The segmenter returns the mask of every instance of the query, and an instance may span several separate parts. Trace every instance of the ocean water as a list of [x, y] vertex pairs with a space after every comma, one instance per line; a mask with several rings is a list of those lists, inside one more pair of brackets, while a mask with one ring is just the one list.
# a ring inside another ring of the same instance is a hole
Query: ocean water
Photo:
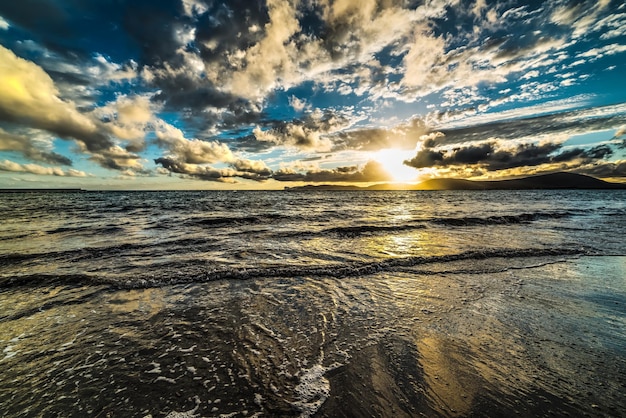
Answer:
[[0, 193], [0, 417], [77, 417], [394, 416], [626, 416], [626, 204], [626, 191], [572, 191], [366, 192], [301, 191]]

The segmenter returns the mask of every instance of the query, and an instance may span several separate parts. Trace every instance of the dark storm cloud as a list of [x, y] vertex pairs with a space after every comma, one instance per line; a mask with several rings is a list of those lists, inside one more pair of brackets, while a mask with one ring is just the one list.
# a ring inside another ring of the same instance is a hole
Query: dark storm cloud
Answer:
[[263, 141], [259, 141], [254, 134], [250, 134], [237, 137], [228, 141], [231, 148], [238, 151], [242, 151], [252, 153], [257, 153], [267, 151], [275, 146], [275, 144], [271, 142]]
[[191, 164], [169, 157], [162, 157], [154, 160], [156, 164], [161, 165], [163, 168], [171, 173], [180, 174], [189, 177], [207, 181], [230, 182], [235, 182], [234, 178], [246, 179], [257, 181], [265, 181], [271, 177], [272, 171], [261, 161], [255, 161], [240, 159], [235, 161], [230, 164], [230, 168], [220, 169], [205, 165]]
[[162, 157], [154, 160], [155, 163], [160, 165], [171, 173], [180, 174], [202, 180], [211, 181], [223, 181], [224, 177], [221, 171], [208, 166], [199, 166], [187, 164], [168, 157]]
[[199, 16], [197, 21], [196, 42], [202, 58], [208, 62], [220, 61], [226, 59], [227, 53], [246, 49], [258, 42], [263, 36], [262, 28], [269, 20], [268, 11], [264, 1], [252, 0], [233, 0], [228, 2], [208, 2], [206, 12]]
[[373, 182], [388, 181], [392, 180], [390, 174], [386, 172], [380, 163], [374, 161], [370, 161], [361, 168], [357, 166], [338, 167], [333, 169], [325, 169], [303, 173], [298, 172], [287, 169], [282, 169], [274, 172], [272, 178], [278, 181], [324, 182]]
[[171, 171], [171, 172], [184, 174], [185, 170], [184, 163], [179, 162], [174, 159], [165, 157], [161, 157], [154, 160], [155, 164], [159, 164], [160, 165], [167, 170]]
[[[180, 1], [166, 2], [155, 2], [147, 0], [139, 2], [128, 2], [124, 15], [124, 28], [141, 49], [140, 65], [146, 65], [148, 85], [160, 90], [153, 100], [164, 103], [167, 110], [184, 111], [183, 116], [193, 129], [201, 130], [215, 127], [226, 129], [258, 121], [260, 113], [238, 95], [224, 90], [222, 85], [217, 85], [203, 74], [190, 68], [190, 59], [209, 65], [216, 64], [222, 73], [216, 77], [225, 77], [230, 72], [235, 70], [230, 61], [232, 55], [245, 50], [259, 41], [264, 35], [263, 28], [268, 20], [266, 2], [258, 1], [238, 0], [227, 2], [199, 2], [199, 6], [186, 11]], [[208, 107], [225, 110], [223, 112], [205, 113]]]
[[492, 142], [478, 145], [471, 145], [450, 150], [437, 150], [426, 148], [419, 151], [413, 159], [405, 161], [406, 165], [416, 168], [441, 167], [472, 165], [478, 165], [490, 171], [504, 170], [505, 169], [554, 163], [563, 163], [578, 160], [589, 162], [606, 158], [612, 155], [613, 151], [609, 146], [601, 145], [588, 149], [577, 148], [555, 153], [562, 148], [561, 144], [552, 143], [534, 144], [520, 144], [513, 148], [508, 148], [500, 143]]
[[141, 0], [128, 1], [121, 7], [122, 25], [125, 31], [140, 49], [142, 53], [140, 63], [149, 65], [162, 64], [176, 57], [176, 51], [180, 45], [176, 38], [176, 33], [185, 23], [185, 19], [180, 17], [180, 1], [176, 0], [163, 1]]
[[[225, 107], [218, 109], [204, 109], [211, 100], [205, 101], [203, 100], [195, 101], [197, 108], [183, 108], [184, 105], [190, 104], [184, 93], [176, 93], [176, 95], [181, 96], [181, 107], [175, 108], [171, 110], [182, 110], [181, 119], [185, 121], [189, 130], [198, 132], [197, 136], [203, 139], [212, 139], [202, 135], [202, 131], [227, 131], [238, 130], [245, 133], [247, 127], [261, 121], [264, 114], [259, 108], [248, 101], [222, 92], [217, 92], [216, 98], [223, 97]], [[256, 144], [260, 149], [264, 149], [263, 144]], [[246, 142], [244, 138], [241, 142]], [[204, 90], [201, 87], [199, 91]], [[192, 93], [192, 97], [196, 94]], [[203, 99], [207, 99], [206, 95]]]
[[25, 157], [35, 161], [39, 161], [51, 164], [56, 164], [68, 166], [72, 166], [72, 160], [64, 156], [54, 152], [45, 152], [38, 150], [29, 149], [28, 151], [24, 152]]
[[220, 91], [211, 86], [197, 84], [194, 80], [181, 76], [174, 78], [166, 78], [155, 81], [155, 84], [162, 90], [152, 98], [155, 101], [160, 101], [164, 103], [167, 110], [183, 110], [187, 109], [194, 110], [201, 110], [210, 105], [220, 108], [227, 107], [238, 99], [231, 94]]
[[220, 171], [208, 166], [193, 166], [175, 160], [171, 158], [163, 157], [154, 160], [156, 164], [160, 165], [171, 173], [180, 174], [199, 179], [209, 181], [223, 181], [224, 177]]
[[371, 160], [362, 167], [354, 166], [337, 167], [332, 169], [322, 169], [303, 172], [285, 168], [273, 171], [260, 161], [238, 160], [231, 164], [231, 168], [223, 169], [218, 169], [208, 166], [189, 164], [167, 157], [161, 157], [153, 161], [171, 173], [179, 174], [193, 178], [209, 181], [230, 182], [235, 178], [263, 181], [272, 179], [283, 182], [295, 181], [306, 182], [370, 182], [391, 181], [392, 177], [384, 169], [380, 163]]
[[231, 166], [236, 170], [240, 172], [248, 173], [255, 176], [262, 178], [266, 178], [270, 176], [272, 172], [264, 163], [247, 160], [240, 160], [235, 161]]
[[570, 161], [577, 158], [581, 158], [587, 160], [599, 160], [607, 158], [613, 155], [614, 151], [609, 145], [603, 144], [588, 149], [576, 148], [569, 150], [564, 151], [554, 156], [553, 159], [554, 162], [563, 162]]
[[134, 165], [134, 161], [138, 160], [140, 157], [137, 155], [132, 154], [120, 155], [113, 154], [108, 152], [103, 152], [105, 153], [93, 154], [89, 159], [99, 164], [101, 167], [113, 170], [123, 171]]
[[591, 165], [581, 167], [574, 170], [576, 172], [581, 174], [585, 174], [597, 177], [604, 178], [613, 177], [618, 178], [622, 177], [626, 178], [626, 161], [619, 161], [617, 162], [598, 162]]
[[58, 2], [51, 0], [21, 0], [19, 1], [4, 1], [0, 2], [0, 15], [17, 25], [27, 30], [37, 33], [42, 33], [48, 35], [68, 34], [71, 27], [67, 24], [70, 17], [69, 13], [59, 6]]

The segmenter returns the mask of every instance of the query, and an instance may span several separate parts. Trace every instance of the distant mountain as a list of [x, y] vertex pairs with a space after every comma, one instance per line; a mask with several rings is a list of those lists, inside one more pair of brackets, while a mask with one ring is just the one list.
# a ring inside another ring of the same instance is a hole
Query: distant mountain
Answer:
[[311, 185], [289, 188], [285, 188], [291, 190], [524, 190], [547, 189], [626, 189], [626, 183], [615, 183], [604, 181], [587, 175], [563, 172], [539, 175], [515, 179], [486, 181], [476, 181], [460, 179], [446, 178], [432, 179], [416, 185], [387, 183], [374, 185], [369, 187], [329, 185]]
[[426, 181], [417, 185], [417, 189], [426, 190], [523, 190], [546, 189], [626, 189], [626, 184], [608, 182], [589, 176], [579, 174], [563, 172], [549, 174], [539, 175], [515, 179], [488, 181], [475, 181], [455, 179], [434, 179]]

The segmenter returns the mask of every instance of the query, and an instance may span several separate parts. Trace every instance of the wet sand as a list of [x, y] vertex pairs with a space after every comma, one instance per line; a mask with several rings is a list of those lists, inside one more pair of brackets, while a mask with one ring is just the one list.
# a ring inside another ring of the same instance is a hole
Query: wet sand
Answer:
[[408, 268], [404, 271], [344, 279], [302, 278], [230, 281], [136, 290], [115, 290], [103, 287], [10, 288], [0, 293], [3, 316], [0, 326], [0, 415], [7, 416], [215, 416], [319, 416], [323, 417], [480, 416], [626, 416], [626, 281], [626, 257], [583, 257], [558, 260], [523, 260], [524, 269], [509, 260], [492, 260], [487, 270], [480, 259], [472, 264], [429, 266], [429, 271]]
[[626, 307], [626, 257], [588, 257], [582, 259], [483, 276], [459, 276], [451, 282], [433, 280], [427, 292], [430, 296], [429, 308], [420, 310], [423, 316], [408, 317], [398, 325], [408, 330], [386, 336], [376, 344], [358, 352], [346, 366], [330, 374], [331, 395], [320, 411], [320, 416], [526, 416], [623, 416], [626, 411], [626, 402], [623, 395], [626, 389], [626, 322], [623, 314]]

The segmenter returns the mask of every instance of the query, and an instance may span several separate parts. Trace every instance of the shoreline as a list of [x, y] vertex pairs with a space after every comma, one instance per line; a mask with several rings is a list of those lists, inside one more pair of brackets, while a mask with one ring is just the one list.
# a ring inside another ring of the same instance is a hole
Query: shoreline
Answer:
[[[340, 279], [308, 277], [215, 282], [133, 290], [90, 289], [78, 286], [34, 290], [8, 289], [0, 295], [2, 306], [41, 304], [42, 295], [49, 299], [46, 309], [0, 324], [4, 357], [0, 363], [8, 373], [2, 386], [11, 382], [12, 403], [2, 402], [5, 415], [22, 416], [28, 405], [42, 413], [63, 411], [69, 415], [114, 413], [164, 416], [175, 411], [193, 416], [275, 414], [286, 416], [485, 416], [561, 416], [576, 414], [608, 416], [626, 413], [623, 393], [626, 388], [626, 350], [623, 312], [626, 295], [623, 280], [626, 256], [584, 256], [494, 273], [424, 273], [407, 271]], [[33, 396], [54, 402], [32, 406]]]

